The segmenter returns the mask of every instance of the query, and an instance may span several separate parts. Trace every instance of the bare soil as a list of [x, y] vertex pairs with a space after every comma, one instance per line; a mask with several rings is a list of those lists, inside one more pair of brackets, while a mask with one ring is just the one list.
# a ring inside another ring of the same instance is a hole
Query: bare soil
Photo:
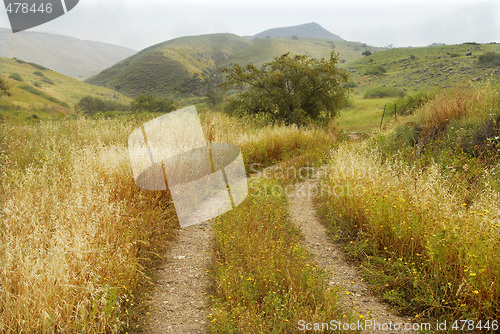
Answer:
[[170, 333], [184, 333], [195, 334], [208, 332], [207, 317], [210, 313], [209, 292], [211, 280], [207, 271], [210, 267], [213, 238], [212, 227], [209, 221], [201, 224], [195, 225], [180, 229], [178, 236], [173, 242], [165, 258], [164, 265], [159, 269], [155, 283], [156, 287], [150, 301], [151, 313], [143, 333], [163, 334]]

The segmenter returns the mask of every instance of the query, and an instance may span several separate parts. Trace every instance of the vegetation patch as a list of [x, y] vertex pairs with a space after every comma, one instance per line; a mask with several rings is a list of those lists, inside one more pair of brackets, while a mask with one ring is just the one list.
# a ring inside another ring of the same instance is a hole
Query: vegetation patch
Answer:
[[371, 66], [366, 70], [364, 74], [367, 75], [382, 75], [386, 73], [387, 72], [387, 68], [382, 65], [378, 65], [374, 66]]
[[114, 101], [106, 100], [95, 97], [89, 96], [85, 96], [75, 105], [75, 109], [83, 113], [83, 114], [91, 116], [99, 113], [103, 113], [111, 111], [119, 111], [117, 110], [125, 111], [130, 109], [130, 106], [125, 104]]
[[247, 332], [274, 333], [295, 332], [299, 321], [319, 323], [328, 323], [335, 319], [344, 322], [351, 320], [350, 315], [343, 313], [339, 303], [339, 292], [325, 286], [324, 272], [315, 265], [310, 256], [301, 245], [302, 238], [299, 230], [289, 218], [286, 196], [275, 189], [282, 189], [283, 185], [275, 181], [265, 180], [253, 180], [250, 184], [250, 193], [248, 199], [237, 208], [225, 214], [216, 220], [215, 225], [216, 236], [215, 243], [215, 255], [212, 273], [215, 281], [212, 299], [212, 313], [209, 317], [211, 333], [232, 333]]
[[486, 67], [490, 68], [495, 67], [500, 67], [500, 53], [491, 51], [487, 52], [483, 54], [478, 56], [477, 66], [480, 67]]
[[13, 79], [17, 81], [22, 82], [24, 81], [19, 73], [11, 73], [9, 76], [10, 79]]
[[0, 292], [0, 322], [7, 332], [66, 332], [115, 333], [135, 330], [145, 306], [145, 293], [151, 285], [151, 271], [177, 223], [173, 206], [163, 192], [143, 191], [136, 187], [130, 169], [126, 136], [140, 123], [109, 120], [81, 120], [41, 122], [36, 125], [0, 125], [1, 195], [0, 228], [0, 273], [2, 285]]
[[69, 105], [65, 102], [57, 99], [34, 87], [30, 85], [20, 85], [19, 88], [36, 95], [41, 97], [45, 99], [58, 104], [64, 107], [69, 109]]
[[400, 88], [395, 87], [391, 87], [385, 86], [387, 87], [375, 87], [367, 89], [364, 94], [364, 98], [374, 98], [395, 97], [402, 97], [406, 94], [404, 90]]
[[326, 193], [318, 200], [319, 212], [326, 220], [333, 238], [345, 243], [347, 252], [355, 259], [362, 262], [366, 275], [377, 292], [402, 312], [413, 315], [417, 319], [473, 319], [485, 321], [498, 319], [500, 312], [499, 259], [497, 255], [500, 250], [497, 240], [500, 234], [498, 222], [500, 218], [500, 187], [497, 175], [500, 160], [498, 155], [500, 130], [497, 121], [499, 117], [491, 112], [500, 108], [499, 91], [488, 85], [482, 88], [460, 88], [439, 93], [416, 112], [412, 122], [403, 123], [391, 134], [382, 136], [358, 148], [344, 145], [332, 153], [329, 178], [323, 180], [334, 193]]

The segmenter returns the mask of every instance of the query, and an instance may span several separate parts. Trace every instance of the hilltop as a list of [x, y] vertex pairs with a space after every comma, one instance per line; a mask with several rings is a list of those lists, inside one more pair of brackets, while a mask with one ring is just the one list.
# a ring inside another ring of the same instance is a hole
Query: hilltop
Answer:
[[61, 73], [69, 76], [81, 79], [87, 78], [132, 55], [138, 51], [120, 46], [94, 41], [88, 41], [66, 36], [53, 34], [25, 31], [14, 34], [10, 29], [0, 28], [0, 57], [13, 58], [15, 57], [29, 62], [33, 62]]
[[338, 41], [342, 41], [343, 39], [337, 35], [330, 32], [318, 24], [313, 22], [314, 23], [309, 23], [295, 26], [274, 28], [266, 30], [253, 36], [247, 37], [251, 39], [258, 38], [274, 38], [278, 37], [285, 38], [290, 38], [294, 36], [305, 38], [313, 38], [328, 39]]

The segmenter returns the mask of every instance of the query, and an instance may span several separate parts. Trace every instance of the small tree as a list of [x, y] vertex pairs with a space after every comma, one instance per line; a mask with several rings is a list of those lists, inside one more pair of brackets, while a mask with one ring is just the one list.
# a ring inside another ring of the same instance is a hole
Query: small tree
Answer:
[[228, 74], [226, 81], [221, 86], [226, 89], [232, 88], [247, 89], [235, 97], [230, 104], [231, 109], [247, 114], [266, 113], [276, 120], [282, 121], [286, 124], [303, 124], [308, 121], [327, 120], [337, 115], [338, 111], [347, 95], [349, 89], [345, 87], [349, 76], [347, 72], [336, 67], [339, 60], [337, 53], [332, 52], [329, 60], [317, 59], [304, 55], [291, 56], [288, 52], [259, 68], [252, 64], [242, 67], [238, 65], [221, 70]]
[[370, 56], [372, 54], [371, 51], [367, 50], [361, 53], [363, 54], [361, 55], [366, 56]]
[[2, 78], [0, 76], [0, 97], [4, 95], [11, 96], [10, 87], [6, 81]]

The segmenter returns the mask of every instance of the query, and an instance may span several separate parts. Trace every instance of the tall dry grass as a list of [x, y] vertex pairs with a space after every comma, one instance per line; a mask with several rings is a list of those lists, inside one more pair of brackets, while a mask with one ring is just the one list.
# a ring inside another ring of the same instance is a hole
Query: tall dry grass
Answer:
[[[31, 124], [1, 124], [0, 141], [1, 208], [0, 213], [0, 333], [48, 333], [59, 332], [112, 333], [136, 330], [147, 313], [145, 295], [148, 291], [155, 263], [167, 246], [166, 241], [173, 238], [178, 222], [170, 199], [162, 192], [142, 191], [135, 186], [128, 159], [127, 139], [132, 130], [147, 120], [141, 117], [117, 120], [72, 120], [53, 122], [47, 121]], [[300, 165], [309, 162], [311, 158], [324, 158], [331, 145], [330, 135], [319, 130], [280, 126], [263, 126], [250, 120], [236, 119], [217, 113], [201, 114], [202, 124], [208, 141], [235, 143], [241, 147], [247, 168], [254, 162], [266, 165], [299, 157], [292, 162]]]
[[364, 146], [356, 148], [343, 145], [331, 155], [329, 178], [324, 180], [328, 189], [337, 189], [330, 194], [323, 193], [319, 202], [319, 212], [326, 218], [334, 236], [347, 243], [347, 248], [352, 255], [364, 262], [365, 272], [376, 290], [387, 300], [391, 302], [403, 312], [412, 314], [417, 318], [473, 319], [478, 320], [497, 319], [500, 315], [500, 256], [500, 226], [500, 193], [485, 185], [484, 190], [475, 196], [469, 206], [463, 202], [468, 195], [459, 191], [441, 171], [441, 166], [433, 163], [425, 170], [417, 170], [399, 162], [383, 162], [377, 151]]
[[133, 329], [138, 323], [135, 313], [139, 314], [151, 265], [167, 240], [172, 237], [176, 219], [170, 202], [160, 193], [140, 191], [134, 184], [129, 164], [126, 138], [135, 125], [131, 122], [79, 120], [53, 123], [47, 122], [36, 125], [2, 125], [3, 160], [1, 168], [2, 202], [0, 221], [0, 331], [6, 333], [42, 333], [65, 332], [110, 333]]

